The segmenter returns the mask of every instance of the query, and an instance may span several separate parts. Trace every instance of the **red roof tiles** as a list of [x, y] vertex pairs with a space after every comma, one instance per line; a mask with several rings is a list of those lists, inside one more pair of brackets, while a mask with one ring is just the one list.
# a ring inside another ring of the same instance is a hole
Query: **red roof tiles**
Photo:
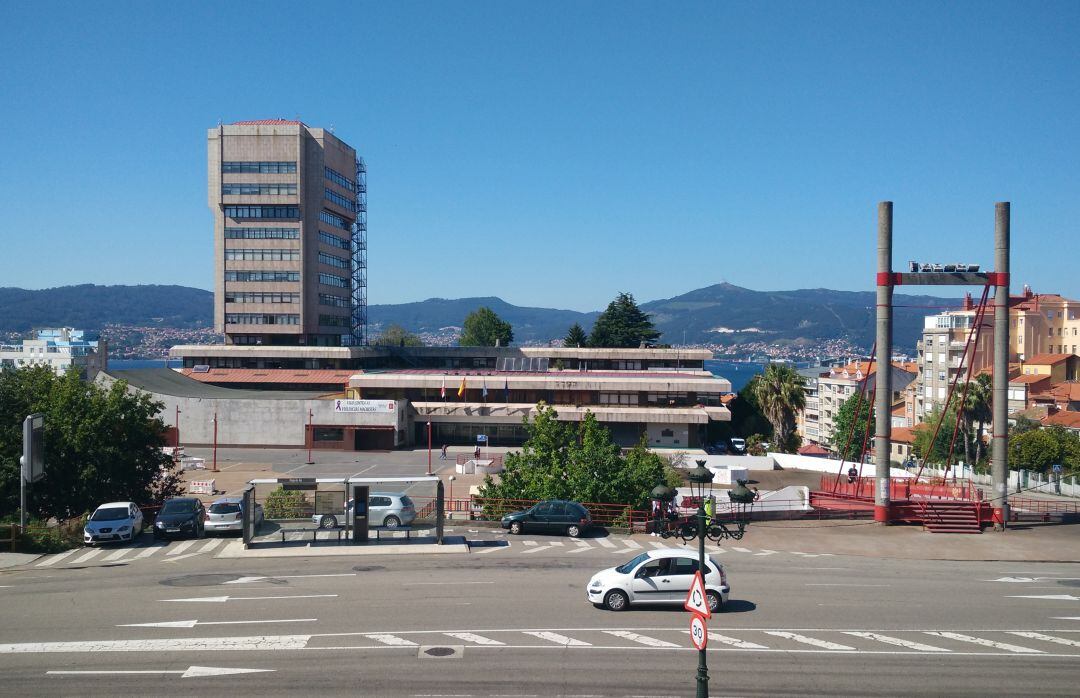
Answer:
[[342, 370], [267, 369], [244, 369], [212, 368], [209, 372], [195, 373], [190, 369], [184, 368], [181, 373], [192, 379], [207, 383], [255, 383], [278, 384], [340, 384], [344, 386], [356, 371]]

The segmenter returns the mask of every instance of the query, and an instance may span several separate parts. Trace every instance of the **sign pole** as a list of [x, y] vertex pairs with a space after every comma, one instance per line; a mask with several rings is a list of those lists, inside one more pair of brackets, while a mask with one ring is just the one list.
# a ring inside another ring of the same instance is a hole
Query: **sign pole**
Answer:
[[428, 461], [427, 474], [428, 476], [432, 475], [432, 425], [430, 419], [425, 426], [427, 426], [428, 448]]
[[308, 443], [308, 451], [306, 464], [313, 464], [312, 450], [314, 437], [313, 428], [313, 412], [309, 407], [309, 416], [307, 441]]

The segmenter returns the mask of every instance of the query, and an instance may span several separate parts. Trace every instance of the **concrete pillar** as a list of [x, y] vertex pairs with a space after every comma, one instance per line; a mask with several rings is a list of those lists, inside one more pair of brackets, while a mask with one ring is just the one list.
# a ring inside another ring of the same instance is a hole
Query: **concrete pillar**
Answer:
[[876, 485], [875, 494], [875, 521], [886, 524], [889, 520], [890, 504], [889, 486], [891, 441], [891, 412], [890, 407], [892, 392], [891, 370], [892, 316], [892, 303], [893, 281], [891, 265], [892, 245], [893, 203], [885, 201], [878, 204], [878, 260], [876, 323], [876, 359], [875, 440], [874, 444]]
[[991, 455], [991, 474], [992, 494], [991, 501], [994, 512], [995, 530], [1002, 530], [1008, 519], [1008, 362], [1010, 327], [1009, 316], [1010, 226], [1010, 202], [997, 202], [995, 210], [995, 257], [994, 346], [992, 387], [993, 440]]

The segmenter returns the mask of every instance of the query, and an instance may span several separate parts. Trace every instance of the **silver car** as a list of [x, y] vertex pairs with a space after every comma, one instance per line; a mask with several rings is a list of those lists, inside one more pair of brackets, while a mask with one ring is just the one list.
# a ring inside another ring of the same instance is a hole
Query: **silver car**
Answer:
[[91, 546], [96, 543], [134, 541], [142, 534], [144, 525], [143, 514], [137, 505], [131, 502], [114, 502], [100, 505], [88, 519], [84, 527], [84, 543]]
[[[368, 517], [369, 525], [390, 528], [410, 525], [416, 516], [415, 506], [410, 498], [404, 493], [392, 493], [376, 492], [369, 494], [369, 506]], [[345, 511], [342, 515], [330, 514], [315, 514], [312, 518], [312, 522], [321, 528], [335, 528], [346, 520], [351, 525], [354, 519], [354, 501], [350, 499], [345, 506]]]
[[[243, 497], [223, 497], [214, 501], [207, 510], [204, 525], [205, 533], [231, 531], [243, 531]], [[254, 523], [257, 528], [263, 521], [263, 509], [261, 504], [254, 503]]]

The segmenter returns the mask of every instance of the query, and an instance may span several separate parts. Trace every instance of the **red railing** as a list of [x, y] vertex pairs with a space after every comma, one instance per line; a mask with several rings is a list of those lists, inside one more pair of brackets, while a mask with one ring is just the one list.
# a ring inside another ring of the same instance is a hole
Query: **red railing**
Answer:
[[488, 460], [492, 461], [492, 465], [499, 466], [503, 465], [503, 456], [499, 454], [488, 453], [481, 451], [479, 456], [475, 456], [474, 454], [460, 453], [456, 455], [456, 464], [461, 465], [465, 464], [468, 460]]
[[[916, 482], [914, 478], [904, 478], [892, 477], [890, 481], [890, 499], [933, 498], [968, 500], [975, 500], [979, 498], [980, 493], [970, 480], [933, 478], [922, 479]], [[833, 475], [821, 475], [820, 486], [822, 492], [831, 496], [871, 499], [875, 497], [876, 478], [872, 477], [855, 478], [855, 482], [848, 482], [846, 475], [838, 484]]]
[[1010, 507], [1014, 510], [1022, 510], [1039, 514], [1080, 514], [1080, 502], [1070, 502], [1024, 498], [1009, 498]]

